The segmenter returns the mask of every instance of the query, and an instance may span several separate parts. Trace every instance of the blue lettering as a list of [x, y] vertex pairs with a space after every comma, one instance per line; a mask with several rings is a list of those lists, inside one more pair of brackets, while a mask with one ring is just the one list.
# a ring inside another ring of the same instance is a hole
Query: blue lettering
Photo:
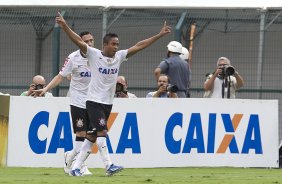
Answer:
[[182, 113], [174, 113], [169, 119], [166, 126], [165, 133], [165, 143], [167, 148], [169, 152], [175, 154], [180, 153], [181, 145], [181, 140], [176, 141], [173, 137], [173, 131], [176, 126], [180, 126], [182, 129]]
[[[259, 124], [259, 120], [258, 115], [251, 115], [249, 121], [245, 138], [243, 147], [242, 149], [242, 153], [245, 154], [249, 153], [250, 148], [251, 149], [255, 149], [255, 153], [257, 154], [261, 154], [263, 153], [262, 148], [261, 137]], [[252, 141], [252, 134], [254, 138]]]
[[107, 74], [107, 70], [105, 69], [103, 69], [102, 73], [105, 74]]
[[91, 72], [81, 72], [80, 75], [82, 77], [91, 77]]
[[[140, 141], [139, 136], [138, 130], [137, 119], [136, 113], [127, 113], [123, 128], [121, 134], [117, 149], [116, 153], [124, 153], [126, 148], [130, 148], [132, 149], [132, 153], [141, 153]], [[131, 139], [128, 138], [129, 133], [131, 133]]]
[[[192, 113], [188, 130], [186, 137], [185, 144], [184, 143], [183, 153], [190, 153], [191, 149], [193, 148], [197, 148], [197, 152], [200, 153], [205, 153], [204, 141], [203, 137], [203, 133], [201, 120], [200, 113]], [[194, 140], [194, 134], [196, 138]]]
[[210, 114], [209, 115], [209, 120], [208, 135], [207, 151], [207, 153], [214, 153], [215, 139], [216, 123], [216, 114], [212, 113]]
[[[64, 148], [65, 151], [69, 151], [73, 148], [71, 126], [69, 114], [68, 112], [60, 112], [58, 116], [54, 131], [51, 140], [47, 153], [56, 153], [58, 148]], [[38, 135], [38, 131], [40, 127], [40, 126], [45, 125], [47, 128], [49, 124], [49, 112], [43, 111], [41, 111], [36, 114], [30, 124], [28, 135], [29, 144], [32, 151], [37, 154], [41, 154], [46, 153], [47, 143], [47, 138], [43, 139], [45, 140], [40, 140]], [[64, 138], [60, 138], [62, 132], [63, 132]]]
[[100, 73], [105, 74], [114, 74], [118, 73], [118, 69], [116, 68], [110, 69], [106, 69], [100, 68], [98, 69]]
[[110, 140], [109, 135], [106, 136], [106, 141], [108, 149], [109, 154], [110, 153], [113, 153], [113, 151]]
[[[57, 120], [56, 124], [51, 140], [48, 151], [48, 153], [56, 153], [58, 148], [64, 148], [65, 152], [73, 149], [72, 140], [72, 135], [70, 123], [70, 117], [68, 112], [60, 112], [58, 117]], [[61, 138], [62, 130], [63, 132], [63, 138]]]
[[46, 125], [44, 126], [48, 127], [49, 117], [49, 113], [45, 111], [40, 111], [42, 112], [37, 113], [32, 120], [29, 128], [28, 137], [30, 147], [34, 153], [41, 154], [45, 153], [46, 149], [47, 138], [43, 140], [40, 140], [38, 137], [38, 133], [39, 127], [42, 125]]

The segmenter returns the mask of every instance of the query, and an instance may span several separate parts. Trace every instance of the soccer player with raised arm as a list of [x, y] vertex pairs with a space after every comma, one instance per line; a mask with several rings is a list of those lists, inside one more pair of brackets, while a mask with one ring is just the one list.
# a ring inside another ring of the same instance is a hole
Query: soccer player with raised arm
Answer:
[[[81, 150], [74, 164], [70, 174], [73, 176], [82, 176], [80, 168], [91, 152], [92, 145], [96, 142], [99, 148], [101, 148], [100, 153], [106, 153], [103, 158], [104, 162], [107, 162], [106, 171], [107, 175], [112, 175], [122, 170], [123, 167], [114, 165], [110, 160], [106, 143], [102, 140], [107, 138], [107, 121], [111, 112], [119, 69], [122, 62], [133, 55], [149, 46], [165, 35], [171, 32], [171, 28], [165, 22], [160, 32], [153, 36], [144, 40], [140, 41], [128, 49], [124, 50], [118, 50], [119, 44], [119, 40], [117, 35], [113, 33], [106, 34], [103, 39], [103, 49], [101, 50], [89, 47], [81, 38], [81, 37], [71, 30], [59, 12], [56, 21], [68, 36], [80, 49], [85, 55], [89, 61], [91, 73], [91, 79], [87, 95], [86, 108], [89, 119], [89, 124], [86, 138], [82, 145]], [[103, 139], [97, 139], [97, 137], [101, 137]]]

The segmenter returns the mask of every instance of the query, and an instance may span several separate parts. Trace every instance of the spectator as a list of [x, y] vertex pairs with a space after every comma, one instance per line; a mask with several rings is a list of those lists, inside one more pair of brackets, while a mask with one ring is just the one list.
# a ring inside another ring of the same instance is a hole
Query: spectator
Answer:
[[137, 96], [135, 94], [128, 92], [128, 83], [124, 76], [118, 76], [117, 80], [117, 84], [116, 88], [115, 97], [120, 98], [137, 98]]
[[149, 92], [146, 97], [147, 98], [152, 98], [150, 97], [159, 98], [178, 98], [177, 93], [173, 92], [173, 90], [169, 90], [172, 88], [169, 88], [169, 77], [167, 75], [163, 74], [161, 74], [158, 79], [158, 90], [153, 92]]
[[162, 74], [166, 74], [170, 79], [171, 84], [176, 85], [178, 88], [177, 96], [180, 98], [186, 98], [186, 92], [187, 94], [190, 78], [189, 80], [190, 73], [189, 66], [186, 61], [183, 61], [179, 56], [182, 52], [182, 44], [176, 41], [171, 41], [167, 46], [168, 49], [167, 54], [167, 58], [164, 59], [155, 70], [154, 73], [157, 81], [161, 73]]
[[205, 92], [204, 97], [207, 98], [236, 98], [235, 93], [236, 91], [244, 85], [244, 81], [242, 77], [235, 69], [231, 64], [230, 60], [228, 58], [224, 57], [220, 57], [217, 62], [217, 67], [215, 72], [211, 74], [207, 75], [207, 78], [204, 84], [204, 88]]
[[[40, 75], [36, 75], [35, 77], [34, 75], [32, 82], [29, 87], [28, 91], [23, 92], [20, 96], [29, 96], [38, 97], [40, 94], [40, 92], [33, 91], [36, 90], [42, 89], [46, 86], [46, 82], [44, 77]], [[52, 93], [47, 92], [42, 96], [47, 97], [51, 97], [53, 96]]]
[[186, 97], [189, 98], [191, 97], [190, 93], [191, 81], [191, 67], [189, 61], [189, 52], [187, 48], [183, 47], [182, 48], [182, 52], [180, 56], [181, 59], [187, 62], [189, 69], [189, 79], [186, 95]]

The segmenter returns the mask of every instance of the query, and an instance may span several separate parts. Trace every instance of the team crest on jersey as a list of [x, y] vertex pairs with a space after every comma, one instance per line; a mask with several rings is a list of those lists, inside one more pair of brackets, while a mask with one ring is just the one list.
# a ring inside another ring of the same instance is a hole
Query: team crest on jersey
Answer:
[[113, 61], [113, 59], [111, 58], [107, 58], [107, 63], [112, 63]]
[[84, 123], [83, 124], [83, 119], [77, 119], [76, 122], [76, 126], [78, 127], [82, 127]]
[[102, 117], [99, 121], [99, 125], [101, 126], [105, 126], [106, 124], [106, 120], [103, 118]]

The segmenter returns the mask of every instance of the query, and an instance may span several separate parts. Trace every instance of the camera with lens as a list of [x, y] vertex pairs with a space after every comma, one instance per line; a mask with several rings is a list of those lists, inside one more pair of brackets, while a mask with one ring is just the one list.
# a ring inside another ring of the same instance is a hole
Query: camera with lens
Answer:
[[235, 73], [235, 69], [231, 66], [229, 65], [227, 66], [226, 66], [222, 68], [222, 72], [221, 75], [224, 76], [230, 76], [234, 74]]
[[44, 87], [44, 85], [40, 84], [36, 84], [34, 88], [36, 90], [43, 89]]
[[115, 93], [118, 97], [121, 92], [123, 92], [121, 93], [127, 94], [127, 90], [126, 90], [124, 85], [120, 83], [116, 83], [116, 89]]
[[178, 91], [178, 87], [175, 85], [173, 85], [169, 84], [168, 86], [167, 84], [166, 90], [169, 92], [176, 93]]

